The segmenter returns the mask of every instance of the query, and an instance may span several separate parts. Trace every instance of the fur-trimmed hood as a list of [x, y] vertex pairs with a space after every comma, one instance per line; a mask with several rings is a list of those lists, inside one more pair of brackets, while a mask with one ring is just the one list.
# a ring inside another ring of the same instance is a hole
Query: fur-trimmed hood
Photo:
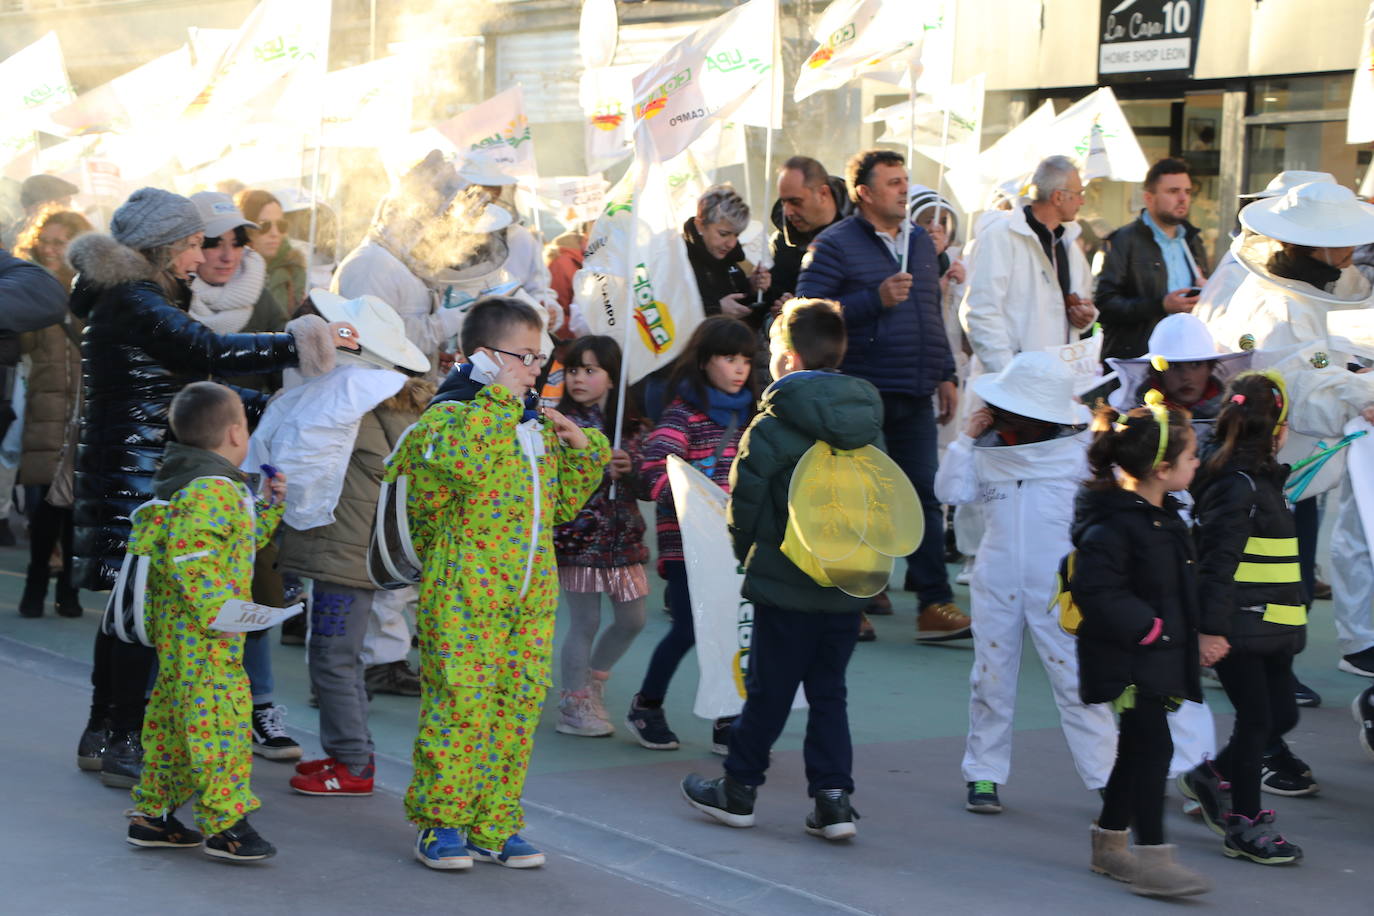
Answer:
[[154, 279], [155, 269], [146, 258], [137, 251], [117, 241], [110, 235], [102, 233], [89, 233], [79, 237], [70, 244], [67, 250], [67, 258], [71, 267], [87, 285], [96, 288], [110, 288], [124, 284]]

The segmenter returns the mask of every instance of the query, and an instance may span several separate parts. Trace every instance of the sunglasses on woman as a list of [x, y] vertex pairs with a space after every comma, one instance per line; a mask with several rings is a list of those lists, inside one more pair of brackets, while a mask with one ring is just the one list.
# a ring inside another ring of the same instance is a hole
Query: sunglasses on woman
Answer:
[[267, 232], [269, 229], [274, 228], [281, 234], [287, 234], [289, 224], [285, 218], [273, 220], [260, 220], [258, 229], [249, 231], [255, 234]]

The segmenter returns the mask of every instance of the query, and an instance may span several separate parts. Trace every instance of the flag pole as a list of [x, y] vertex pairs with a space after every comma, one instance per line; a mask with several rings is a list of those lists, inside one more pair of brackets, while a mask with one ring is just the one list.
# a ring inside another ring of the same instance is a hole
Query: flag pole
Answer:
[[[317, 235], [319, 192], [319, 182], [321, 169], [323, 120], [323, 111], [321, 106], [317, 127], [316, 141], [313, 166], [311, 196], [311, 206], [308, 237], [310, 249], [310, 259], [314, 259], [317, 254], [316, 249]], [[309, 269], [311, 265], [307, 262], [307, 279], [309, 275]]]
[[906, 162], [909, 182], [908, 197], [904, 208], [901, 239], [902, 243], [900, 262], [900, 272], [906, 273], [908, 269], [911, 224], [910, 211], [911, 194], [910, 187], [910, 179], [914, 156], [915, 112], [915, 106], [917, 75], [917, 68], [913, 63], [908, 70], [910, 79], [908, 137]]
[[[760, 226], [765, 238], [761, 262], [769, 259], [766, 240], [768, 220], [771, 214], [769, 203], [769, 181], [773, 152], [774, 130], [774, 119], [778, 72], [781, 64], [778, 45], [780, 23], [778, 0], [773, 1], [773, 39], [771, 49], [767, 125], [766, 129], [765, 150], [761, 172], [761, 189], [763, 205], [759, 212]], [[764, 290], [760, 289], [756, 294], [756, 305], [763, 305]], [[767, 266], [771, 269], [771, 263]]]
[[[628, 393], [628, 381], [632, 368], [630, 349], [633, 325], [635, 321], [634, 258], [638, 248], [639, 218], [639, 207], [648, 172], [646, 154], [643, 145], [648, 138], [647, 131], [636, 131], [634, 168], [639, 170], [635, 183], [631, 209], [630, 239], [626, 249], [623, 273], [626, 283], [626, 299], [623, 314], [624, 322], [621, 345], [621, 364], [612, 449], [621, 448]], [[609, 496], [611, 500], [615, 499], [619, 481], [612, 480]]]

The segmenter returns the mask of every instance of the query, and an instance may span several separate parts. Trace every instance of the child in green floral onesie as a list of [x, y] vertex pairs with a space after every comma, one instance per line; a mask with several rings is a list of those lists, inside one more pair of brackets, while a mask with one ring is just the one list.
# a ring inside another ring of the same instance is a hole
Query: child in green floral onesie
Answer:
[[534, 386], [546, 355], [539, 352], [543, 336], [538, 312], [518, 300], [492, 296], [472, 307], [462, 327], [461, 346], [469, 361], [455, 368], [388, 464], [387, 481], [406, 476], [409, 533], [422, 566], [417, 617], [422, 689], [419, 728], [413, 753], [414, 775], [405, 799], [407, 817], [420, 829], [414, 856], [436, 870], [470, 868], [475, 857], [512, 868], [542, 865], [545, 856], [518, 835], [524, 824], [520, 798], [543, 700], [550, 685], [551, 654], [559, 589], [552, 538], [554, 526], [572, 520], [598, 486], [611, 455], [602, 432], [580, 429], [552, 408], [539, 411]]
[[151, 557], [144, 602], [146, 625], [158, 655], [159, 671], [147, 708], [142, 736], [145, 753], [141, 780], [133, 789], [127, 842], [140, 847], [199, 846], [202, 834], [183, 826], [173, 814], [179, 805], [194, 798], [194, 820], [205, 836], [205, 853], [234, 861], [262, 860], [276, 852], [249, 824], [245, 815], [261, 806], [251, 791], [250, 687], [242, 664], [243, 634], [212, 630], [212, 624], [228, 599], [250, 600], [255, 552], [269, 541], [282, 516], [285, 476], [278, 474], [266, 484], [271, 499], [255, 502], [239, 467], [246, 455], [250, 435], [241, 399], [231, 388], [202, 381], [184, 388], [170, 404], [170, 424], [177, 441], [168, 444], [154, 482], [155, 498], [135, 511], [129, 553]]

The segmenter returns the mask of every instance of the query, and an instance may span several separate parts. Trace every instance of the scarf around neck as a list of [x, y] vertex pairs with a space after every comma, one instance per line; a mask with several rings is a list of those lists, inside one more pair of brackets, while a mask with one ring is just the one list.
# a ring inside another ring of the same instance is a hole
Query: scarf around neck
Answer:
[[242, 329], [250, 319], [255, 305], [263, 291], [266, 279], [266, 261], [253, 249], [244, 247], [242, 261], [236, 273], [223, 286], [213, 286], [197, 275], [191, 283], [192, 298], [189, 314], [218, 333], [233, 333]]
[[701, 404], [698, 394], [691, 385], [684, 384], [679, 391], [679, 396], [700, 409], [704, 410], [713, 422], [722, 427], [728, 428], [733, 421], [737, 428], [746, 425], [749, 410], [755, 400], [752, 393], [746, 386], [732, 395], [712, 386], [706, 386], [707, 404]]

